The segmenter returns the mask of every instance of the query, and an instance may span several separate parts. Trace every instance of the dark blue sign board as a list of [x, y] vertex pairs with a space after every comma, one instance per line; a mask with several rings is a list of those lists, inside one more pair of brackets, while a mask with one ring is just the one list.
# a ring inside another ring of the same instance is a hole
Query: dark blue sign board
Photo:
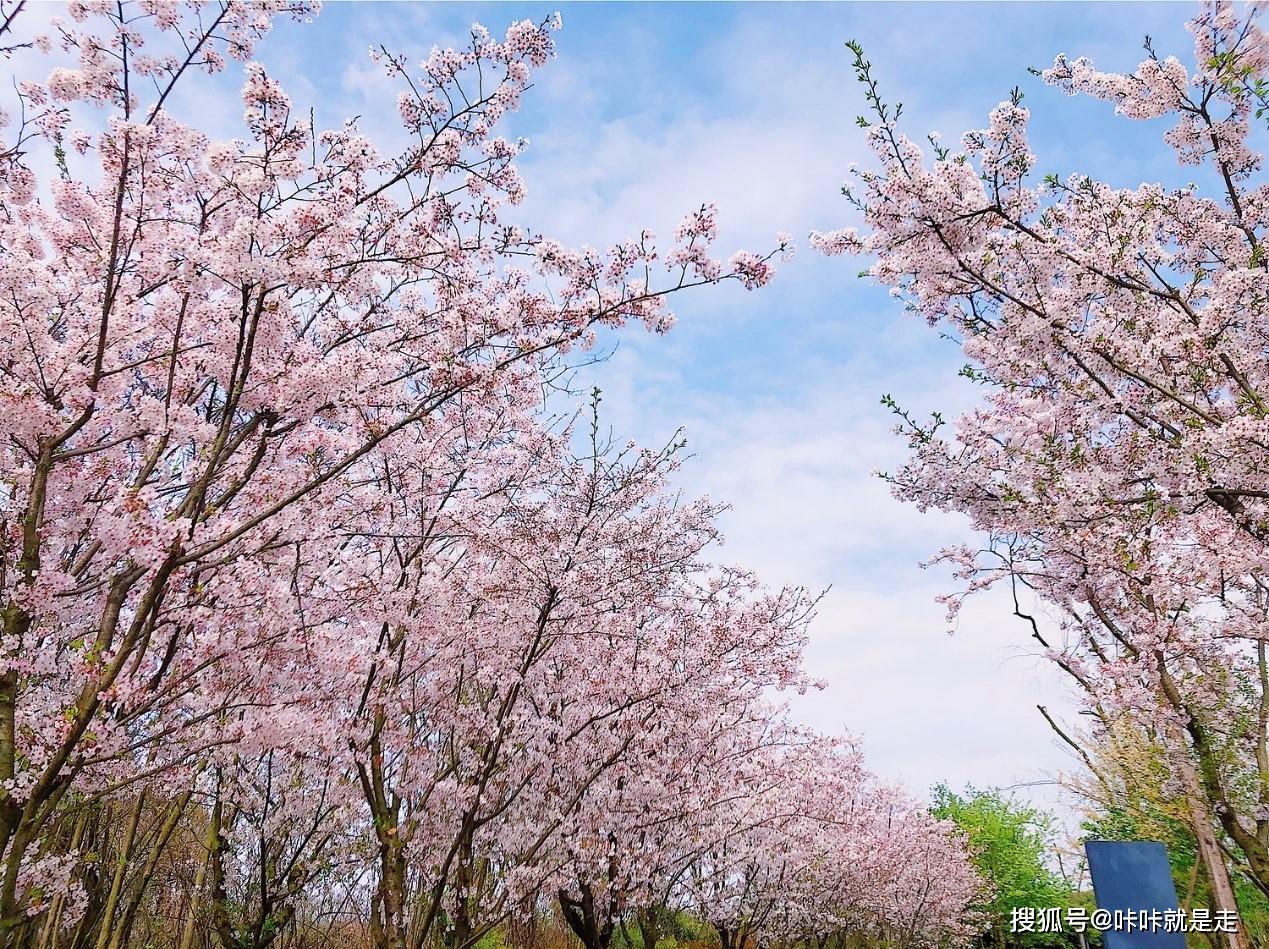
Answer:
[[[1139, 917], [1142, 912], [1177, 913], [1178, 901], [1165, 845], [1159, 842], [1137, 841], [1132, 842], [1091, 840], [1085, 844], [1097, 907], [1110, 913], [1135, 914]], [[1109, 929], [1103, 931], [1105, 949], [1186, 949], [1185, 935], [1180, 931], [1142, 930], [1134, 927], [1131, 931]]]

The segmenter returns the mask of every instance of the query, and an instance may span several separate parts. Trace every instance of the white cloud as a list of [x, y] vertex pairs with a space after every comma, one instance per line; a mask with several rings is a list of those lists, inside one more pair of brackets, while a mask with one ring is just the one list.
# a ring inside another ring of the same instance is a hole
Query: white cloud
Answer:
[[[955, 411], [974, 394], [955, 383], [956, 349], [937, 345], [934, 332], [858, 290], [851, 261], [825, 261], [804, 250], [768, 289], [752, 296], [730, 287], [675, 302], [682, 322], [666, 339], [626, 333], [612, 359], [582, 374], [605, 389], [604, 418], [619, 436], [660, 444], [682, 424], [695, 459], [684, 470], [685, 489], [730, 502], [723, 559], [753, 568], [769, 582], [831, 587], [812, 630], [807, 663], [829, 687], [794, 700], [794, 715], [821, 729], [861, 734], [873, 768], [922, 792], [932, 784], [1020, 787], [1018, 793], [1049, 804], [1056, 799], [1048, 780], [1074, 764], [1035, 708], [1038, 702], [1068, 720], [1075, 710], [1059, 672], [1034, 654], [1007, 598], [989, 593], [965, 606], [957, 635], [948, 638], [937, 594], [955, 588], [947, 573], [917, 566], [942, 545], [969, 538], [959, 519], [923, 514], [893, 499], [871, 470], [898, 466], [906, 450], [878, 396], [892, 390], [913, 409]], [[605, 102], [596, 90], [613, 81], [602, 62], [562, 57], [535, 91], [552, 100], [523, 167], [532, 190], [523, 213], [535, 226], [569, 240], [598, 243], [629, 235], [647, 224], [664, 234], [684, 211], [707, 199], [719, 203], [724, 246], [767, 242], [778, 227], [799, 233], [840, 224], [849, 210], [837, 192], [851, 160], [868, 163], [841, 80], [852, 81], [837, 36], [810, 57], [799, 43], [772, 38], [761, 13], [700, 55], [728, 65], [717, 112], [702, 110], [700, 101], [645, 101], [636, 88], [625, 106]], [[944, 112], [931, 123], [951, 130], [975, 123], [964, 116]]]
[[[891, 390], [917, 408], [955, 409], [967, 392], [938, 381], [953, 378], [956, 352], [932, 346], [932, 332], [858, 291], [851, 263], [819, 260], [804, 250], [768, 290], [749, 296], [733, 285], [677, 303], [683, 323], [664, 340], [627, 334], [613, 359], [583, 374], [605, 388], [605, 417], [620, 435], [658, 443], [683, 424], [697, 458], [685, 471], [685, 488], [730, 501], [725, 558], [755, 569], [771, 582], [830, 586], [807, 653], [812, 672], [830, 686], [796, 701], [795, 713], [816, 727], [862, 733], [874, 769], [923, 790], [935, 781], [1005, 786], [1040, 780], [1071, 764], [1033, 707], [1039, 701], [1069, 713], [1072, 707], [1053, 668], [1027, 655], [1025, 632], [999, 597], [986, 596], [965, 608], [957, 636], [944, 636], [942, 611], [932, 598], [952, 583], [943, 573], [921, 571], [915, 563], [965, 532], [955, 519], [922, 515], [892, 499], [870, 470], [896, 466], [904, 451], [876, 397]], [[647, 27], [622, 36], [621, 55], [562, 37], [561, 57], [543, 70], [513, 131], [534, 139], [522, 167], [531, 191], [521, 215], [538, 229], [570, 241], [602, 244], [652, 227], [666, 237], [683, 213], [708, 199], [720, 204], [724, 249], [768, 246], [777, 228], [797, 234], [841, 224], [849, 211], [837, 193], [850, 160], [869, 161], [852, 120], [860, 105], [840, 35], [782, 31], [787, 8], [749, 6], [731, 30], [714, 35], [692, 56], [697, 71], [710, 77], [710, 89], [694, 89], [667, 64], [663, 38]], [[375, 140], [400, 141], [394, 85], [364, 58], [370, 42], [408, 43], [411, 54], [463, 40], [442, 7], [363, 5], [318, 20], [319, 44], [283, 23], [261, 52], [303, 109], [315, 102], [320, 125], [331, 126], [357, 113]], [[237, 79], [195, 84], [175, 106], [220, 134], [241, 134]], [[879, 63], [893, 51], [895, 74], [919, 85], [933, 78], [903, 65], [939, 53], [943, 35], [909, 25], [874, 35], [873, 56]], [[971, 108], [945, 99], [913, 123], [951, 132], [983, 121]], [[331, 84], [323, 68], [340, 77], [340, 88], [322, 97]]]
[[[921, 513], [893, 498], [871, 469], [897, 467], [905, 453], [904, 441], [889, 432], [889, 418], [876, 402], [877, 373], [860, 375], [843, 359], [835, 370], [788, 388], [780, 400], [758, 405], [708, 392], [681, 398], [689, 387], [653, 355], [654, 347], [626, 347], [596, 373], [611, 401], [618, 433], [634, 428], [645, 441], [659, 441], [683, 423], [695, 458], [683, 471], [686, 488], [731, 502], [722, 558], [754, 569], [769, 582], [802, 584], [815, 589], [831, 586], [814, 625], [807, 657], [811, 673], [828, 682], [828, 688], [793, 700], [795, 715], [820, 729], [862, 734], [872, 767], [921, 791], [936, 782], [1006, 787], [1048, 780], [1073, 764], [1034, 706], [1041, 704], [1068, 720], [1076, 709], [1059, 672], [1038, 656], [1007, 595], [989, 593], [968, 602], [954, 636], [946, 636], [943, 609], [933, 598], [956, 587], [946, 571], [917, 566], [940, 546], [969, 536], [960, 518]], [[916, 404], [962, 405], [970, 394], [960, 385], [910, 384], [906, 390]], [[1052, 802], [1050, 787], [1018, 792]]]

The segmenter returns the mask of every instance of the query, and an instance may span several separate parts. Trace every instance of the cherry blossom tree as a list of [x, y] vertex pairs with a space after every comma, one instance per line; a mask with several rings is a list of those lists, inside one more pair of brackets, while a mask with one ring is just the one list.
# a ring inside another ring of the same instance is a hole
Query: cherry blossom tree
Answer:
[[[966, 133], [956, 151], [932, 138], [928, 151], [903, 135], [857, 45], [855, 67], [875, 114], [861, 122], [880, 165], [847, 190], [866, 227], [811, 236], [822, 251], [871, 255], [867, 275], [892, 289], [913, 313], [953, 334], [968, 360], [962, 374], [983, 388], [979, 404], [948, 429], [939, 415], [924, 423], [891, 402], [912, 450], [911, 462], [889, 477], [898, 496], [920, 506], [964, 513], [987, 544], [944, 551], [938, 559], [954, 564], [967, 586], [946, 600], [953, 616], [964, 595], [1002, 584], [1013, 587], [1018, 613], [1049, 656], [1069, 674], [1102, 728], [1130, 716], [1170, 747], [1177, 783], [1194, 806], [1193, 820], [1221, 908], [1234, 908], [1221, 847], [1258, 886], [1269, 891], [1269, 675], [1266, 663], [1266, 421], [1269, 264], [1262, 243], [1267, 222], [1263, 160], [1251, 140], [1266, 111], [1267, 44], [1255, 9], [1206, 4], [1188, 26], [1194, 38], [1193, 64], [1157, 54], [1148, 40], [1146, 58], [1131, 75], [1098, 71], [1089, 60], [1059, 56], [1041, 78], [1065, 92], [1105, 100], [1127, 119], [1167, 118], [1166, 144], [1197, 182], [1177, 189], [1154, 184], [1120, 189], [1080, 173], [1039, 177], [1026, 135], [1031, 115], [1018, 91], [992, 111], [988, 127]], [[1025, 592], [1033, 591], [1054, 620], [1029, 613]]]
[[736, 799], [707, 845], [694, 855], [690, 872], [683, 878], [683, 895], [716, 929], [723, 949], [776, 942], [824, 945], [832, 938], [848, 935], [873, 937], [898, 946], [935, 946], [963, 944], [975, 931], [969, 906], [982, 895], [984, 884], [967, 860], [963, 842], [951, 825], [933, 819], [925, 807], [896, 788], [883, 784], [865, 768], [858, 748], [850, 741], [803, 734], [760, 757], [749, 795]]
[[[409, 946], [424, 940], [443, 913], [450, 945], [474, 943], [512, 907], [560, 876], [588, 872], [596, 840], [641, 836], [630, 848], [657, 857], [640, 825], [651, 821], [649, 808], [676, 808], [691, 789], [652, 769], [694, 760], [700, 772], [705, 748], [735, 717], [765, 723], [772, 712], [758, 700], [763, 689], [800, 683], [800, 655], [810, 603], [800, 590], [764, 594], [751, 577], [734, 570], [708, 572], [701, 553], [716, 540], [712, 504], [684, 504], [666, 491], [666, 477], [676, 466], [677, 441], [661, 452], [605, 449], [594, 426], [588, 458], [555, 457], [541, 440], [498, 475], [516, 489], [491, 507], [492, 489], [480, 488], [474, 520], [460, 516], [454, 505], [433, 535], [436, 551], [406, 564], [410, 581], [391, 585], [396, 620], [385, 625], [387, 668], [360, 691], [368, 737], [352, 749], [354, 767], [372, 815], [382, 857], [381, 926]], [[657, 810], [663, 825], [679, 816]]]
[[[71, 3], [68, 19], [28, 28], [29, 11], [6, 7], [3, 35], [61, 62], [44, 78], [17, 77], [17, 105], [5, 114], [0, 207], [4, 445], [0, 459], [4, 670], [0, 678], [0, 930], [9, 942], [24, 940], [75, 861], [45, 846], [69, 809], [132, 792], [141, 781], [183, 795], [217, 747], [252, 740], [265, 752], [299, 721], [329, 748], [349, 719], [314, 718], [312, 700], [293, 681], [301, 669], [333, 695], [340, 679], [365, 682], [382, 674], [384, 546], [408, 561], [420, 524], [399, 522], [400, 473], [430, 478], [428, 460], [455, 459], [469, 420], [526, 419], [539, 403], [543, 374], [557, 357], [632, 319], [663, 332], [673, 321], [664, 299], [671, 291], [733, 278], [757, 287], [771, 276], [766, 256], [738, 254], [729, 268], [708, 256], [717, 225], [708, 206], [687, 217], [673, 249], [659, 252], [648, 232], [601, 255], [500, 223], [498, 211], [524, 193], [513, 161], [521, 146], [494, 132], [550, 55], [557, 21], [513, 24], [501, 41], [476, 27], [469, 46], [414, 61], [384, 48], [377, 58], [403, 89], [397, 104], [409, 144], [384, 155], [352, 122], [321, 132], [251, 55], [276, 15], [305, 19], [317, 10], [307, 2], [202, 5]], [[178, 85], [225, 68], [242, 61], [244, 137], [216, 142], [168, 110]], [[414, 485], [432, 500], [445, 490], [426, 479]], [[500, 461], [494, 450], [480, 482], [493, 481]]]
[[[304, 928], [378, 949], [469, 948], [512, 914], [556, 898], [589, 949], [604, 949], [615, 927], [650, 905], [684, 905], [686, 880], [725, 839], [750, 829], [738, 816], [766, 808], [769, 845], [784, 833], [773, 815], [810, 814], [797, 829], [813, 857], [797, 869], [796, 899], [773, 889], [785, 932], [801, 938], [916, 907], [903, 939], [936, 942], [958, 926], [965, 859], [954, 837], [890, 791], [855, 781], [855, 763], [813, 770], [776, 694], [809, 685], [800, 656], [815, 600], [802, 589], [769, 590], [745, 570], [715, 563], [717, 504], [683, 499], [672, 486], [682, 444], [656, 451], [607, 444], [597, 425], [549, 419], [544, 401], [572, 357], [632, 321], [660, 333], [672, 327], [669, 294], [730, 279], [756, 289], [772, 277], [771, 253], [713, 259], [717, 212], [705, 204], [688, 213], [668, 247], [645, 231], [601, 254], [503, 223], [525, 192], [514, 161], [524, 145], [496, 134], [553, 52], [558, 20], [514, 22], [499, 40], [477, 25], [467, 46], [418, 57], [382, 46], [372, 56], [396, 84], [404, 146], [388, 150], [350, 121], [322, 131], [253, 54], [277, 17], [310, 18], [317, 6], [300, 0], [180, 5], [75, 2], [46, 25], [20, 3], [0, 5], [0, 49], [15, 62], [15, 94], [0, 126], [0, 402], [0, 945], [118, 949], [139, 945], [249, 949], [296, 945]], [[242, 73], [242, 136], [219, 141], [178, 112], [179, 87], [231, 68]], [[829, 854], [842, 846], [870, 860], [872, 877], [831, 875]], [[856, 917], [829, 895], [850, 888], [869, 903]], [[904, 828], [881, 847], [883, 813]]]

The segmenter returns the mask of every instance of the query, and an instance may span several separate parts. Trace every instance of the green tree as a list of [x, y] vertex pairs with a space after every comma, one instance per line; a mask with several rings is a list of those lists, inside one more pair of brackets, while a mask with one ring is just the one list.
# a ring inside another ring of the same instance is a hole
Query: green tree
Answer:
[[[1180, 905], [1187, 910], [1195, 906], [1210, 907], [1212, 903], [1209, 884], [1197, 858], [1194, 831], [1188, 823], [1139, 800], [1121, 806], [1109, 807], [1082, 822], [1086, 839], [1127, 840], [1156, 839], [1166, 845]], [[1250, 944], [1254, 947], [1269, 947], [1269, 899], [1242, 871], [1232, 875], [1232, 882], [1239, 911]], [[1204, 933], [1191, 933], [1186, 940], [1191, 949], [1201, 949], [1217, 944]]]
[[968, 787], [963, 794], [954, 793], [945, 784], [933, 788], [932, 814], [955, 823], [965, 835], [978, 870], [991, 888], [985, 903], [978, 907], [990, 927], [982, 936], [983, 944], [1003, 948], [1069, 945], [1070, 937], [1065, 933], [1010, 932], [1014, 908], [1065, 908], [1080, 902], [1073, 888], [1046, 865], [1045, 855], [1053, 849], [1053, 819], [1049, 813], [1014, 802], [997, 791], [978, 791]]

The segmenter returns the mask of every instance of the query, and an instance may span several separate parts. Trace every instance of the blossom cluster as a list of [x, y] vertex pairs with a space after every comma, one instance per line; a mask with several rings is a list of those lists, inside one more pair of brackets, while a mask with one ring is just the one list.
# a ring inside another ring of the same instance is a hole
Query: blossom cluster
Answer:
[[[1269, 216], [1262, 157], [1252, 145], [1254, 120], [1264, 117], [1268, 43], [1257, 9], [1211, 2], [1188, 24], [1195, 43], [1192, 68], [1154, 52], [1131, 74], [1100, 72], [1090, 61], [1059, 56], [1042, 79], [1064, 91], [1109, 101], [1122, 116], [1173, 122], [1164, 139], [1181, 163], [1202, 166], [1206, 186], [1121, 188], [1078, 174], [1031, 179], [1037, 162], [1028, 145], [1029, 113], [1018, 94], [992, 111], [989, 127], [965, 134], [960, 153], [936, 145], [932, 157], [903, 134], [883, 105], [869, 132], [880, 170], [858, 172], [852, 196], [865, 225], [812, 238], [822, 252], [868, 255], [867, 274], [957, 341], [967, 362], [961, 374], [981, 387], [975, 405], [949, 425], [939, 414], [923, 422], [891, 402], [911, 451], [909, 463], [887, 475], [897, 496], [918, 506], [962, 513], [985, 540], [980, 549], [958, 546], [939, 553], [964, 586], [944, 599], [952, 622], [965, 596], [1002, 584], [1010, 589], [1029, 636], [1073, 680], [1099, 735], [1127, 720], [1157, 739], [1177, 771], [1201, 776], [1169, 792], [1200, 801], [1250, 878], [1269, 886], [1268, 825], [1258, 789], [1269, 779], [1265, 726], [1266, 577], [1269, 573], [1269, 308], [1269, 261], [1263, 248]], [[855, 68], [866, 82], [871, 68], [861, 57]]]
[[[575, 350], [632, 321], [661, 332], [672, 326], [669, 294], [730, 279], [754, 289], [771, 279], [775, 251], [716, 260], [717, 211], [705, 204], [687, 217], [669, 248], [645, 231], [607, 251], [570, 247], [500, 218], [525, 192], [515, 162], [524, 144], [495, 134], [552, 54], [557, 20], [512, 23], [501, 40], [476, 26], [469, 45], [416, 57], [379, 48], [375, 58], [403, 90], [396, 104], [409, 144], [384, 151], [353, 121], [319, 130], [253, 52], [277, 15], [308, 19], [317, 8], [296, 0], [209, 4], [75, 2], [33, 47], [67, 63], [36, 79], [20, 77], [0, 169], [0, 617], [0, 943], [46, 945], [62, 930], [114, 947], [126, 945], [144, 905], [181, 906], [186, 930], [213, 925], [220, 943], [249, 946], [355, 897], [376, 946], [422, 945], [438, 933], [457, 949], [471, 949], [493, 920], [554, 894], [588, 935], [665, 891], [736, 827], [736, 800], [749, 797], [773, 827], [783, 806], [766, 784], [778, 772], [788, 795], [802, 794], [779, 691], [809, 687], [800, 657], [816, 599], [800, 589], [769, 590], [746, 571], [714, 564], [716, 504], [682, 500], [671, 484], [681, 447], [615, 450], [582, 423], [551, 423], [542, 404]], [[890, 869], [868, 883], [869, 912], [929, 879], [959, 880], [921, 923], [933, 935], [956, 923], [972, 881], [957, 839], [849, 768], [834, 780], [842, 795], [870, 795], [851, 824], [853, 846], [871, 853], [893, 815], [912, 826], [926, 876], [901, 882]], [[172, 110], [185, 77], [231, 69], [241, 73], [242, 137], [217, 142]], [[798, 831], [822, 861], [829, 821], [812, 810]], [[796, 912], [811, 913], [809, 866]], [[56, 155], [52, 174], [38, 174], [35, 153]]]

